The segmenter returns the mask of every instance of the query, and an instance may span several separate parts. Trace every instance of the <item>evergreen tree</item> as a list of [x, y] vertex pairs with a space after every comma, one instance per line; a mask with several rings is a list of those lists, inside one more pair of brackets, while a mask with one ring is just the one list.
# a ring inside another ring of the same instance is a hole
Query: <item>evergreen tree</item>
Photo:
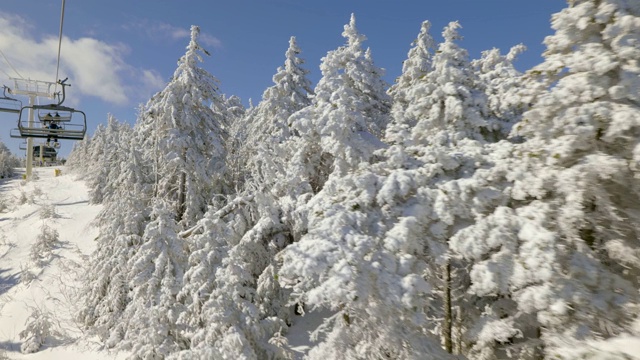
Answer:
[[93, 136], [88, 144], [87, 155], [83, 165], [86, 166], [86, 181], [90, 189], [90, 201], [97, 203], [101, 203], [103, 197], [102, 190], [104, 175], [107, 170], [104, 165], [106, 164], [102, 161], [106, 148], [106, 127], [102, 124], [98, 124]]
[[186, 334], [193, 349], [202, 347], [206, 347], [206, 333], [209, 322], [204, 312], [204, 305], [210, 298], [216, 283], [217, 270], [222, 266], [222, 262], [228, 255], [229, 248], [236, 244], [247, 228], [246, 218], [242, 213], [244, 204], [248, 199], [237, 197], [219, 208], [212, 207], [196, 225], [181, 235], [189, 245], [189, 256], [187, 266], [183, 280], [183, 286], [178, 295], [177, 299], [185, 306], [185, 310], [177, 321], [186, 328]]
[[417, 39], [413, 42], [407, 58], [404, 62], [401, 75], [396, 80], [396, 82], [388, 91], [393, 100], [392, 113], [392, 121], [386, 132], [386, 140], [390, 143], [398, 143], [408, 136], [408, 130], [415, 126], [417, 119], [411, 119], [404, 115], [412, 97], [414, 99], [416, 95], [412, 93], [416, 85], [423, 81], [425, 77], [432, 69], [432, 64], [433, 50], [435, 47], [435, 41], [429, 32], [432, 24], [428, 21], [424, 21], [421, 26]]
[[94, 136], [92, 144], [96, 147], [92, 156], [91, 175], [87, 180], [87, 184], [90, 189], [89, 194], [91, 203], [96, 204], [104, 202], [116, 192], [117, 182], [119, 175], [120, 166], [127, 156], [128, 139], [127, 138], [130, 134], [131, 130], [129, 126], [121, 123], [109, 113], [106, 127], [100, 129]]
[[95, 252], [91, 255], [88, 265], [93, 269], [85, 274], [83, 283], [82, 310], [78, 316], [79, 321], [94, 334], [98, 335], [110, 347], [118, 346], [124, 334], [123, 313], [128, 305], [130, 289], [127, 280], [127, 262], [137, 250], [141, 242], [141, 235], [148, 217], [145, 208], [139, 208], [140, 204], [133, 193], [121, 199], [120, 205], [102, 213], [104, 217], [109, 216], [109, 222], [104, 224], [101, 228], [101, 232], [97, 239], [98, 246]]
[[240, 98], [234, 95], [229, 97], [222, 95], [220, 101], [214, 101], [211, 106], [212, 110], [220, 120], [221, 127], [223, 131], [221, 137], [223, 141], [225, 152], [225, 168], [223, 178], [224, 187], [220, 193], [230, 193], [238, 187], [242, 171], [242, 162], [238, 152], [241, 145], [246, 137], [246, 127], [243, 120], [245, 115], [246, 110], [242, 104]]
[[348, 40], [346, 44], [328, 53], [323, 59], [321, 66], [322, 77], [315, 89], [315, 94], [311, 105], [292, 115], [289, 121], [301, 139], [292, 143], [296, 151], [292, 163], [292, 171], [306, 179], [315, 192], [319, 191], [330, 173], [343, 174], [356, 167], [359, 163], [368, 161], [375, 150], [384, 146], [375, 135], [380, 134], [386, 126], [390, 109], [390, 99], [386, 92], [386, 84], [381, 78], [382, 70], [374, 66], [370, 53], [361, 47], [366, 36], [359, 34], [355, 26], [355, 18], [352, 14], [350, 23], [344, 27], [343, 37]]
[[516, 70], [513, 63], [518, 55], [526, 50], [525, 46], [521, 44], [511, 48], [507, 55], [502, 55], [499, 50], [495, 48], [483, 52], [481, 59], [472, 61], [472, 65], [479, 77], [479, 82], [477, 88], [485, 92], [487, 99], [487, 104], [489, 116], [502, 119], [503, 123], [501, 127], [502, 133], [500, 137], [506, 137], [511, 131], [511, 127], [520, 120], [523, 112], [528, 109], [528, 99], [526, 95], [527, 88], [530, 84], [522, 73]]
[[148, 102], [136, 125], [137, 136], [146, 152], [145, 156], [152, 165], [156, 174], [155, 196], [168, 200], [173, 208], [180, 223], [184, 225], [192, 225], [204, 213], [213, 193], [220, 192], [223, 187], [222, 178], [224, 171], [224, 132], [222, 121], [210, 108], [208, 104], [223, 102], [218, 94], [217, 79], [197, 65], [202, 59], [199, 53], [209, 54], [198, 43], [199, 27], [191, 26], [191, 38], [186, 54], [179, 60], [177, 69], [168, 85]]
[[0, 178], [7, 178], [13, 176], [14, 172], [14, 168], [18, 167], [20, 166], [20, 162], [9, 150], [4, 143], [0, 142]]
[[311, 83], [307, 77], [309, 71], [303, 68], [304, 60], [299, 56], [301, 51], [296, 42], [295, 37], [291, 37], [289, 41], [289, 47], [286, 52], [284, 65], [278, 68], [273, 78], [274, 85], [265, 90], [261, 101], [247, 116], [243, 122], [247, 127], [246, 135], [239, 145], [238, 154], [244, 171], [243, 184], [250, 177], [262, 177], [264, 158], [275, 156], [282, 147], [280, 145], [292, 135], [288, 120], [292, 114], [310, 105], [312, 92]]
[[175, 298], [180, 290], [187, 260], [186, 245], [177, 235], [178, 226], [170, 206], [161, 200], [155, 200], [150, 221], [145, 228], [141, 245], [127, 263], [129, 286], [132, 290], [131, 299], [124, 313], [122, 322], [125, 326], [123, 343], [118, 345], [122, 348], [131, 348], [135, 356], [142, 358], [162, 358], [171, 353], [187, 348], [188, 343], [183, 334], [183, 329], [177, 325], [179, 316], [183, 311], [183, 307]]
[[290, 37], [289, 46], [286, 52], [284, 65], [278, 68], [276, 73], [272, 78], [274, 85], [265, 90], [261, 101], [254, 111], [250, 113], [246, 122], [249, 129], [247, 140], [247, 144], [259, 144], [271, 142], [279, 143], [287, 139], [290, 135], [290, 130], [287, 121], [291, 114], [311, 104], [310, 95], [313, 94], [310, 81], [307, 77], [309, 71], [303, 68], [305, 61], [299, 56], [301, 51], [297, 44], [295, 37]]
[[[499, 190], [505, 197], [500, 206], [451, 239], [455, 250], [473, 262], [471, 291], [480, 297], [510, 299], [517, 307], [511, 312], [525, 315], [512, 318], [521, 335], [549, 354], [555, 342], [564, 337], [580, 340], [612, 336], [626, 329], [634, 318], [632, 309], [638, 304], [638, 200], [639, 192], [637, 170], [638, 127], [635, 120], [639, 114], [637, 89], [640, 69], [637, 65], [639, 33], [640, 7], [628, 1], [569, 1], [569, 7], [552, 17], [553, 35], [546, 38], [545, 61], [530, 72], [531, 77], [539, 77], [542, 90], [513, 133], [528, 140], [514, 149], [510, 161], [486, 177], [494, 183], [506, 180], [508, 185]], [[489, 326], [498, 315], [487, 314], [485, 324]], [[489, 333], [493, 331], [484, 325], [481, 332]]]

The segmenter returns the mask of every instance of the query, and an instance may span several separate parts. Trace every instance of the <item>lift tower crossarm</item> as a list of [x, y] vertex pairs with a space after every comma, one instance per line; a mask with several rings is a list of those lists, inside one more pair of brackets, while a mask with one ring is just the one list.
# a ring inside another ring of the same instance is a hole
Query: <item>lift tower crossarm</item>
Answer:
[[17, 78], [11, 78], [14, 82], [14, 88], [10, 89], [12, 94], [21, 95], [41, 97], [45, 97], [53, 99], [57, 94], [51, 89], [55, 89], [56, 82]]

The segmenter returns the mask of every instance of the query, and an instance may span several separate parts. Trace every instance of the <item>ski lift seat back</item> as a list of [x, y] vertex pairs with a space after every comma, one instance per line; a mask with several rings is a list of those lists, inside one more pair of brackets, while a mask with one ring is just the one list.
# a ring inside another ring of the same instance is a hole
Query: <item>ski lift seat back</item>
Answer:
[[54, 112], [48, 111], [45, 109], [39, 109], [38, 113], [38, 117], [40, 121], [44, 122], [48, 121], [61, 122], [70, 122], [72, 119], [72, 112], [64, 111], [60, 109]]

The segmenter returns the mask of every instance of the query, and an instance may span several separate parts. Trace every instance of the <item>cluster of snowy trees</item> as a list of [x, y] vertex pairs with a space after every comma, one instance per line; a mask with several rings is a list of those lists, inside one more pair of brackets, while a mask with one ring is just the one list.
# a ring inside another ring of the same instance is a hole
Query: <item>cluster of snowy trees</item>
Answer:
[[0, 178], [8, 178], [14, 176], [14, 168], [21, 166], [21, 161], [13, 154], [10, 151], [4, 143], [0, 142]]
[[566, 343], [578, 344], [631, 331], [640, 300], [640, 233], [640, 3], [626, 0], [574, 0], [551, 20], [555, 34], [545, 39], [544, 62], [522, 75], [511, 64], [524, 46], [515, 46], [506, 56], [493, 48], [474, 61], [460, 45], [460, 25], [454, 21], [444, 28], [440, 44], [432, 36], [429, 21], [424, 21], [396, 83], [388, 87], [352, 17], [344, 29], [345, 44], [327, 53], [320, 67], [323, 76], [313, 90], [295, 38], [291, 38], [284, 62], [258, 105], [245, 110], [236, 96], [222, 96], [217, 79], [198, 66], [207, 52], [198, 45], [198, 28], [193, 26], [191, 41], [167, 87], [140, 107], [138, 120], [133, 128], [112, 118], [76, 147], [66, 163], [84, 176], [91, 189], [91, 202], [105, 205], [96, 222], [100, 229], [97, 249], [89, 261], [79, 321], [109, 347], [131, 351], [132, 358], [219, 359], [285, 359], [293, 357], [285, 336], [298, 314], [321, 309], [330, 313], [314, 333], [318, 340], [308, 354], [310, 359], [390, 358], [538, 359], [551, 355]]

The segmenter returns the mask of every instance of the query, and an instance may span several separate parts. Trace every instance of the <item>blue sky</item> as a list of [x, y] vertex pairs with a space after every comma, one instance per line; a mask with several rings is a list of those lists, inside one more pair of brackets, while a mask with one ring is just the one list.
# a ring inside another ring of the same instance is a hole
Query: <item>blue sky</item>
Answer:
[[[324, 54], [344, 43], [341, 33], [351, 14], [355, 12], [358, 30], [366, 36], [376, 64], [386, 70], [386, 80], [391, 83], [400, 74], [402, 63], [424, 20], [432, 21], [432, 33], [439, 41], [442, 28], [450, 21], [460, 21], [464, 38], [460, 45], [468, 49], [472, 58], [479, 58], [481, 51], [496, 47], [505, 52], [513, 45], [524, 43], [528, 49], [519, 59], [516, 65], [522, 71], [540, 63], [543, 50], [543, 38], [551, 33], [550, 16], [567, 5], [563, 0], [522, 1], [514, 0], [460, 0], [438, 1], [414, 0], [246, 0], [224, 1], [198, 0], [67, 0], [66, 5], [60, 78], [68, 77], [71, 84], [65, 104], [84, 110], [89, 117], [89, 133], [111, 113], [121, 121], [134, 122], [137, 106], [162, 88], [173, 72], [188, 43], [190, 24], [201, 26], [201, 44], [213, 54], [201, 65], [219, 79], [222, 93], [239, 96], [246, 105], [250, 97], [256, 105], [278, 67], [282, 65], [290, 36], [296, 36], [313, 83], [320, 78], [319, 63]], [[0, 9], [0, 50], [22, 76], [45, 81], [54, 81], [61, 0], [3, 0]], [[0, 138], [15, 153], [22, 154], [17, 150], [20, 140], [8, 138], [9, 129], [15, 126], [13, 115], [1, 113], [0, 119], [4, 124]], [[3, 84], [13, 86], [7, 76], [17, 76], [5, 61], [0, 57], [0, 76]], [[73, 144], [63, 140], [61, 154], [67, 155]]]

